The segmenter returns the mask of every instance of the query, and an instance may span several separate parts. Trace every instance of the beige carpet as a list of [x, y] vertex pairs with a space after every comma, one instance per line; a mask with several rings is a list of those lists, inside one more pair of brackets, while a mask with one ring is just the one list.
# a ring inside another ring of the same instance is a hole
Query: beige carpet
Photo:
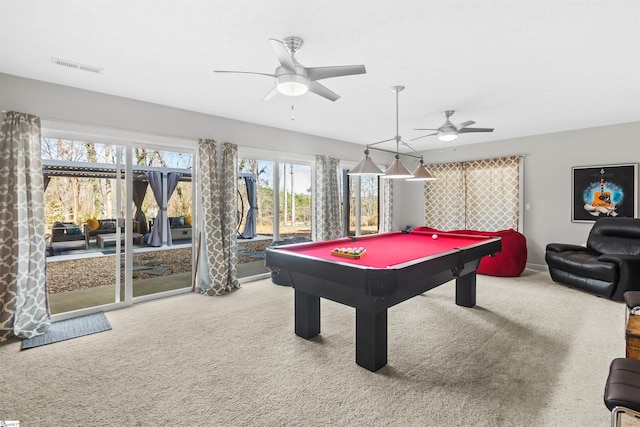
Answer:
[[607, 426], [610, 414], [603, 403], [603, 390], [610, 360], [624, 355], [624, 305], [551, 283], [547, 273], [526, 271], [524, 277], [506, 279], [478, 276], [478, 305], [472, 309], [455, 306], [453, 282], [389, 309], [389, 365], [373, 374], [354, 363], [354, 309], [322, 299], [322, 336], [308, 342], [293, 334], [293, 290], [265, 280], [246, 284], [230, 295], [212, 298], [191, 293], [106, 313], [113, 330], [20, 352], [18, 341], [0, 346], [0, 419], [21, 420], [21, 426], [147, 426], [170, 425], [193, 426], [334, 426]]

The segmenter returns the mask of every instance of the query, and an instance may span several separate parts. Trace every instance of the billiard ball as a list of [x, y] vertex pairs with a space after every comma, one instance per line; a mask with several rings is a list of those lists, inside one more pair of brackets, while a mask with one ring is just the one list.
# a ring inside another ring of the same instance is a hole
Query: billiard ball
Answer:
[[438, 235], [437, 234], [433, 234], [432, 237], [434, 240], [438, 238]]

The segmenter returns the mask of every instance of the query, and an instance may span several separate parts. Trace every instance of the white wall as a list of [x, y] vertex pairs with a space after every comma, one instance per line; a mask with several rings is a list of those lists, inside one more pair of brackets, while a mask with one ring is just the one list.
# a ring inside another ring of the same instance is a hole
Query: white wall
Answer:
[[[73, 123], [88, 124], [146, 133], [173, 136], [183, 139], [213, 138], [238, 144], [242, 149], [251, 148], [266, 150], [276, 153], [313, 155], [318, 154], [331, 155], [355, 163], [362, 158], [363, 146], [177, 109], [8, 75], [0, 73], [0, 109], [35, 114], [47, 119], [54, 119]], [[524, 204], [531, 204], [531, 210], [524, 212], [524, 233], [528, 240], [529, 264], [544, 267], [544, 247], [550, 242], [584, 243], [591, 225], [571, 222], [571, 167], [640, 162], [640, 122], [626, 124], [492, 142], [478, 145], [458, 145], [457, 151], [447, 147], [442, 154], [437, 150], [425, 152], [425, 163], [440, 163], [498, 157], [508, 155], [524, 155]], [[398, 229], [408, 225], [418, 226], [424, 223], [424, 203], [423, 184], [396, 180], [394, 187], [394, 223]], [[382, 155], [376, 152], [376, 160], [383, 161]]]
[[15, 111], [37, 115], [48, 121], [55, 120], [72, 123], [169, 136], [196, 141], [200, 138], [209, 138], [236, 144], [244, 148], [248, 147], [285, 153], [297, 153], [311, 155], [328, 155], [351, 161], [355, 164], [363, 157], [363, 147], [359, 145], [213, 116], [120, 97], [113, 96], [9, 75], [0, 73], [0, 109], [4, 111]]
[[[524, 155], [524, 204], [532, 206], [530, 211], [524, 210], [524, 233], [527, 239], [528, 251], [528, 263], [532, 267], [545, 267], [544, 252], [547, 242], [585, 243], [591, 223], [571, 223], [571, 168], [575, 166], [589, 166], [640, 162], [640, 122], [624, 124], [491, 142], [475, 145], [458, 145], [456, 151], [451, 148], [445, 148], [442, 154], [437, 150], [424, 152], [425, 163], [443, 163], [490, 158], [512, 155]], [[399, 226], [424, 224], [424, 185], [408, 182], [400, 182], [395, 188], [394, 200], [401, 201], [394, 211], [395, 223]]]

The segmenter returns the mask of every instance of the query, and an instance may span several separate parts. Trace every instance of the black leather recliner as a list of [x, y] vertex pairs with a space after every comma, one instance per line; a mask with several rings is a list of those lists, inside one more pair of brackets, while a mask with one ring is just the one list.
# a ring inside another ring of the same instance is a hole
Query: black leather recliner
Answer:
[[572, 244], [553, 243], [547, 244], [545, 258], [552, 280], [561, 283], [618, 301], [622, 301], [624, 292], [632, 290], [640, 291], [640, 219], [603, 217], [596, 220], [589, 234], [586, 247]]

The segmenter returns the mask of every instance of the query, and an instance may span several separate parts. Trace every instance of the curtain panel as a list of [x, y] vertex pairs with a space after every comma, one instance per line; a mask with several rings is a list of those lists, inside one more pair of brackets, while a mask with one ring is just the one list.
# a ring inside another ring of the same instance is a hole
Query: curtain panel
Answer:
[[[168, 202], [176, 188], [182, 174], [175, 172], [170, 172], [165, 176], [162, 172], [156, 171], [148, 171], [146, 175], [153, 192], [154, 197], [159, 208], [151, 231], [147, 240], [148, 245], [155, 247], [159, 247], [163, 245], [163, 233], [166, 229], [166, 242], [167, 246], [172, 246], [172, 238], [170, 230], [170, 222], [167, 211]], [[134, 187], [134, 197], [135, 195], [135, 185]]]
[[142, 207], [146, 194], [149, 183], [143, 180], [133, 180], [133, 192], [132, 196], [136, 211], [134, 216], [134, 220], [139, 222], [139, 229], [133, 231], [145, 235], [149, 232], [146, 215], [143, 213]]
[[379, 196], [380, 200], [379, 217], [379, 232], [386, 232], [393, 231], [393, 179], [385, 179], [379, 178], [380, 185]]
[[438, 180], [425, 182], [425, 225], [434, 228], [441, 230], [449, 230], [464, 229], [466, 225], [465, 212], [465, 194], [464, 163], [450, 163], [448, 164], [435, 164], [427, 166], [429, 170]]
[[3, 255], [0, 261], [0, 343], [14, 336], [29, 338], [43, 334], [49, 329], [50, 325], [46, 285], [46, 274], [44, 208], [44, 181], [42, 171], [40, 133], [40, 119], [36, 116], [14, 112], [7, 112], [0, 127], [0, 244]]
[[341, 203], [340, 198], [339, 173], [339, 159], [321, 155], [317, 155], [315, 163], [314, 188], [314, 197], [313, 204], [315, 215], [313, 223], [315, 230], [315, 239], [319, 241], [324, 240], [331, 240], [343, 237], [343, 231], [342, 216], [340, 210]]
[[425, 225], [437, 229], [446, 230], [469, 229], [473, 230], [494, 231], [511, 228], [518, 231], [519, 213], [519, 187], [520, 163], [518, 155], [500, 158], [445, 164], [435, 164], [427, 166], [439, 180], [425, 182]]
[[244, 229], [243, 230], [242, 237], [246, 239], [250, 239], [256, 236], [257, 232], [256, 227], [256, 221], [258, 208], [257, 203], [257, 198], [256, 177], [252, 176], [245, 176], [244, 178], [249, 208], [246, 216]]
[[238, 178], [237, 169], [237, 146], [229, 143], [222, 144], [221, 163], [218, 158], [217, 141], [210, 139], [200, 139], [198, 147], [203, 217], [203, 226], [204, 256], [201, 257], [202, 277], [198, 287], [200, 293], [210, 295], [221, 295], [235, 288], [240, 287], [237, 277], [237, 185]]
[[151, 187], [154, 197], [159, 208], [153, 223], [153, 226], [147, 240], [147, 244], [154, 247], [158, 247], [162, 246], [162, 235], [166, 222], [165, 220], [167, 212], [162, 210], [163, 202], [163, 193], [162, 174], [158, 171], [148, 171], [146, 174], [149, 184]]

